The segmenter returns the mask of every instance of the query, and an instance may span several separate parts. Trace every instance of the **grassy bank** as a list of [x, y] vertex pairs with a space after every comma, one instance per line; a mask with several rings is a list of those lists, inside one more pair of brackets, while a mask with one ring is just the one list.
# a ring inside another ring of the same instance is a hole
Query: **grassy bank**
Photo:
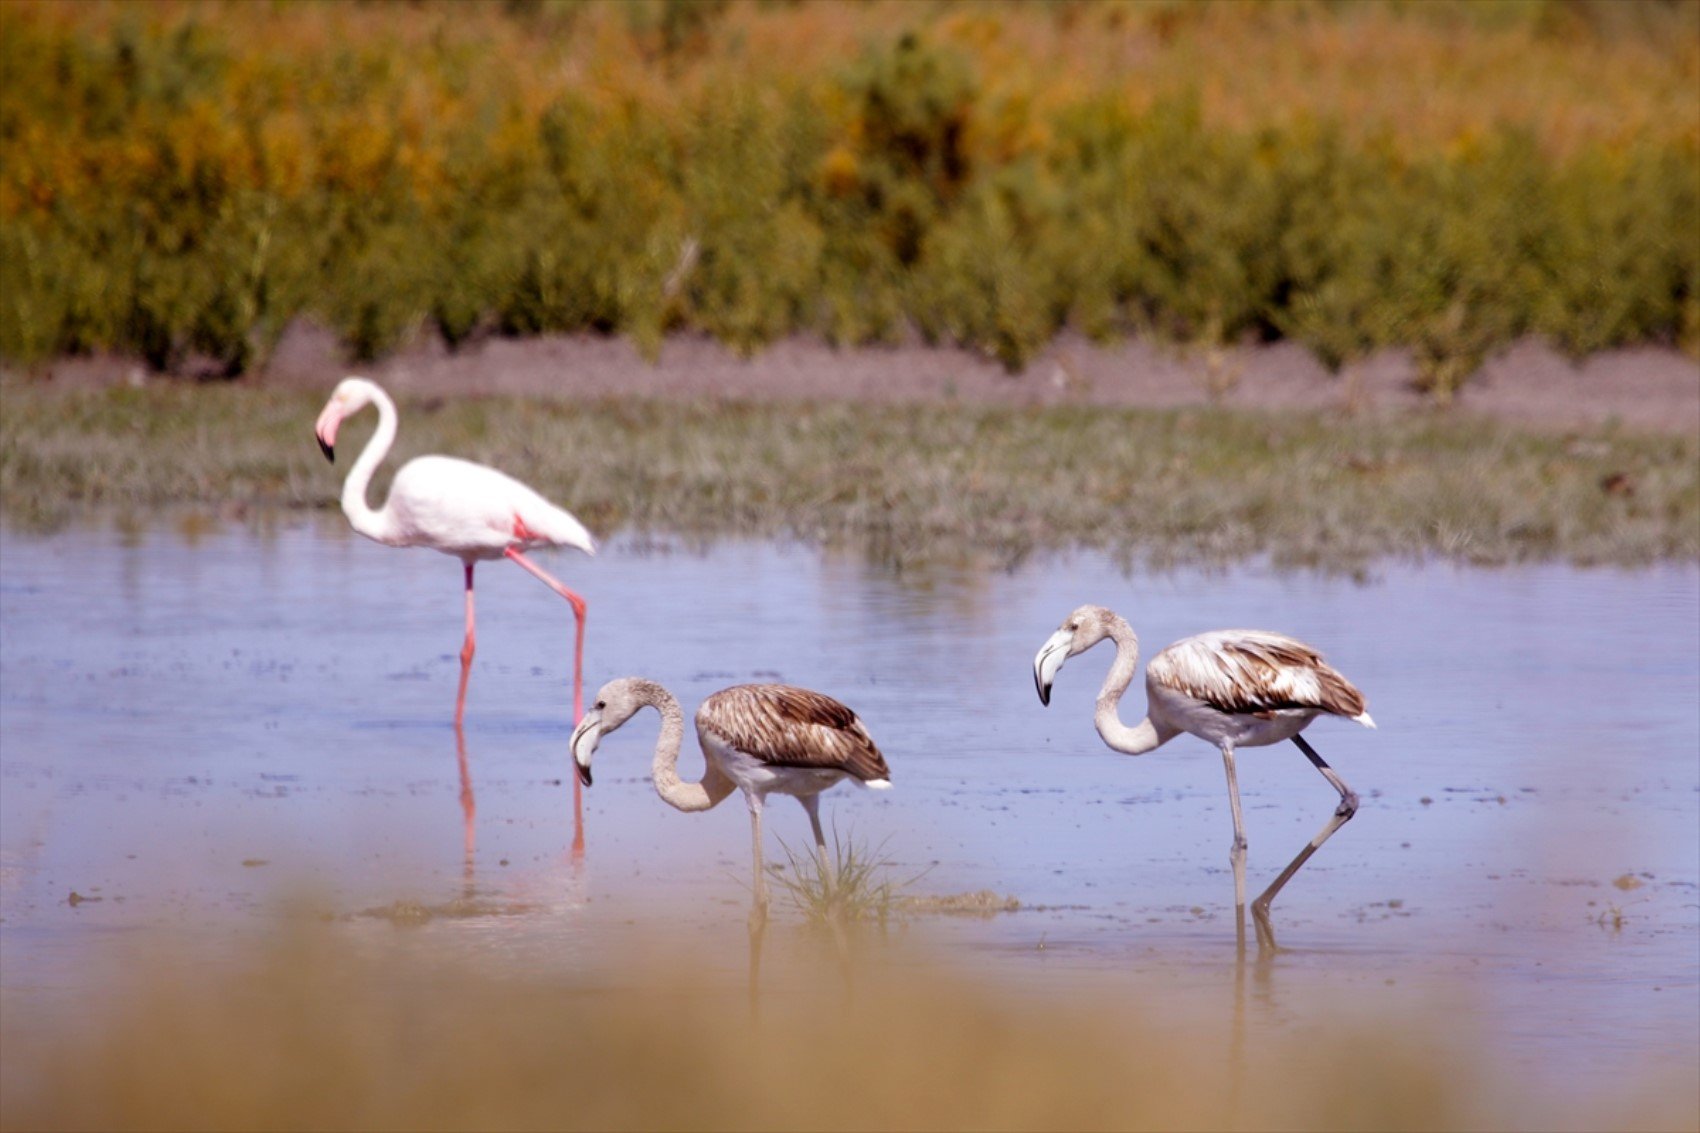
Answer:
[[378, 356], [423, 327], [454, 344], [473, 334], [612, 330], [653, 348], [670, 329], [699, 329], [747, 351], [794, 332], [855, 344], [911, 335], [980, 348], [1017, 370], [1063, 326], [1104, 338], [1134, 330], [1186, 340], [1297, 339], [1334, 364], [1390, 344], [1413, 347], [1423, 379], [1444, 397], [1496, 347], [1538, 333], [1577, 353], [1628, 343], [1681, 341], [1700, 350], [1700, 3], [1558, 0], [1452, 3], [785, 3], [664, 0], [406, 4], [14, 3], [0, 22], [0, 355], [24, 364], [95, 348], [234, 374], [262, 364], [291, 318], [308, 312], [335, 329], [355, 357]]
[[[644, 528], [695, 536], [781, 537], [854, 545], [897, 565], [972, 554], [1011, 563], [1033, 553], [1084, 546], [1155, 563], [1222, 562], [1264, 554], [1283, 564], [1353, 568], [1386, 556], [1429, 556], [1484, 564], [1537, 560], [1628, 564], [1700, 558], [1700, 438], [1643, 436], [1608, 430], [1558, 436], [1439, 416], [1384, 422], [1215, 411], [730, 405], [616, 401], [585, 405], [495, 399], [402, 403], [401, 438], [377, 485], [406, 457], [439, 451], [496, 464], [570, 507], [599, 537]], [[346, 427], [338, 466], [326, 466], [310, 434], [322, 397], [230, 386], [169, 386], [72, 393], [14, 380], [0, 389], [0, 498], [10, 523], [46, 526], [101, 507], [140, 511], [188, 506], [228, 513], [254, 508], [335, 509], [342, 475], [372, 426], [369, 412]]]

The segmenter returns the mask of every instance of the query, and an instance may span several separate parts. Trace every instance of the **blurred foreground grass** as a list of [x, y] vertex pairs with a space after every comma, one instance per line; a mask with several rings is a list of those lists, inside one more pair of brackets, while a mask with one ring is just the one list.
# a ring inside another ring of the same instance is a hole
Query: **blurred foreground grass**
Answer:
[[[1597, 430], [1556, 436], [1437, 414], [1387, 421], [1205, 410], [714, 404], [621, 400], [584, 404], [518, 399], [404, 400], [398, 447], [379, 474], [374, 499], [403, 459], [435, 451], [495, 464], [569, 507], [601, 538], [636, 529], [698, 538], [761, 537], [858, 546], [894, 567], [970, 556], [1010, 565], [1033, 553], [1089, 547], [1155, 565], [1224, 562], [1265, 554], [1280, 564], [1355, 569], [1387, 556], [1429, 556], [1485, 564], [1558, 559], [1584, 564], [1700, 559], [1700, 438]], [[0, 498], [8, 522], [41, 529], [102, 508], [136, 512], [187, 506], [234, 519], [257, 509], [335, 509], [342, 478], [373, 426], [370, 414], [350, 422], [336, 467], [326, 466], [310, 434], [320, 396], [220, 386], [171, 386], [70, 393], [12, 380], [0, 387]]]
[[939, 960], [892, 952], [861, 963], [848, 990], [828, 956], [800, 987], [770, 988], [752, 1016], [741, 976], [716, 980], [702, 957], [632, 950], [614, 970], [586, 962], [553, 975], [399, 959], [383, 946], [354, 948], [337, 930], [309, 925], [278, 933], [241, 963], [197, 969], [181, 955], [172, 964], [146, 962], [132, 942], [132, 961], [70, 1025], [50, 1026], [13, 1006], [0, 1021], [7, 1059], [0, 1128], [12, 1130], [105, 1129], [1028, 1129], [1595, 1129], [1692, 1127], [1694, 1111], [1682, 1068], [1652, 1066], [1581, 1104], [1541, 1095], [1539, 1085], [1513, 1073], [1464, 1017], [1379, 1018], [1320, 1006], [1303, 1027], [1245, 1042], [1228, 1008], [1211, 1018], [1177, 1017], [1104, 975], [1085, 994], [1040, 997], [967, 979]]

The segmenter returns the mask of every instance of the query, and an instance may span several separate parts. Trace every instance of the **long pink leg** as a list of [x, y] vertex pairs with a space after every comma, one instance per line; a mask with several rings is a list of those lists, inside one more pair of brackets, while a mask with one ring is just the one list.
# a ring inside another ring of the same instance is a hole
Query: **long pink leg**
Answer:
[[468, 560], [465, 564], [465, 637], [461, 657], [461, 669], [454, 722], [457, 729], [463, 726], [465, 701], [471, 665], [476, 649], [474, 598], [473, 580], [474, 564]]
[[[505, 554], [569, 602], [574, 612], [576, 629], [575, 636], [573, 679], [573, 721], [576, 726], [583, 716], [583, 696], [582, 663], [587, 606], [584, 599], [531, 561], [518, 550], [510, 546], [506, 549]], [[578, 776], [573, 775], [575, 837], [572, 848], [576, 856], [582, 854], [584, 846], [582, 810], [582, 788]]]
[[582, 657], [587, 607], [583, 598], [550, 575], [512, 546], [505, 550], [505, 555], [527, 570], [568, 601], [574, 612], [576, 626], [573, 683], [574, 726], [582, 719], [583, 711]]

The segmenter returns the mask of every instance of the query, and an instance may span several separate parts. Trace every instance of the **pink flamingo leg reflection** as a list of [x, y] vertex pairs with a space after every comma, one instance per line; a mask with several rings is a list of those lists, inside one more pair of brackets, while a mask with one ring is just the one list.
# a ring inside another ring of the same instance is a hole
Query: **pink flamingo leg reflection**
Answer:
[[455, 730], [460, 784], [459, 796], [464, 822], [464, 846], [466, 879], [470, 884], [476, 847], [475, 821], [476, 806], [467, 753], [464, 730], [457, 726]]

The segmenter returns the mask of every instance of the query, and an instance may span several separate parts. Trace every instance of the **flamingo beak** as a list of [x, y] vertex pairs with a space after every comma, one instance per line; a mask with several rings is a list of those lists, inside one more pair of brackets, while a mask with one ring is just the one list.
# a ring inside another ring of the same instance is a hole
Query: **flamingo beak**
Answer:
[[600, 712], [593, 710], [582, 718], [572, 734], [569, 743], [576, 773], [583, 786], [592, 786], [591, 760], [602, 734], [602, 720]]
[[1070, 654], [1073, 642], [1073, 633], [1066, 629], [1059, 629], [1048, 639], [1035, 656], [1034, 663], [1034, 673], [1036, 689], [1042, 704], [1048, 706], [1052, 684], [1056, 675]]
[[318, 418], [315, 427], [315, 434], [320, 448], [328, 461], [334, 463], [334, 449], [336, 434], [344, 415], [339, 399], [333, 398], [324, 408]]

